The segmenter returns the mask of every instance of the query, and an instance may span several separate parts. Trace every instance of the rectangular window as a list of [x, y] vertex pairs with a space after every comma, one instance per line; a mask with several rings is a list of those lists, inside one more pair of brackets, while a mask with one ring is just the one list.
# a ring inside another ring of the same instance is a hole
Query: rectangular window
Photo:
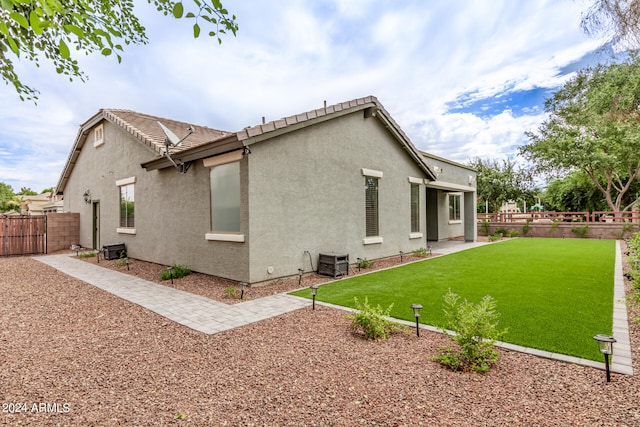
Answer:
[[460, 208], [461, 194], [449, 194], [449, 221], [460, 221], [461, 219]]
[[102, 123], [95, 128], [94, 133], [94, 141], [93, 146], [96, 147], [101, 146], [104, 142], [103, 127]]
[[414, 233], [420, 232], [420, 196], [420, 185], [412, 183], [411, 186], [411, 232]]
[[135, 228], [134, 211], [135, 202], [134, 199], [134, 182], [129, 184], [119, 186], [120, 196], [120, 227], [125, 228]]
[[379, 236], [378, 199], [378, 178], [369, 176], [365, 176], [365, 210], [366, 232], [366, 237]]
[[233, 162], [220, 165], [211, 168], [210, 174], [211, 204], [211, 223], [212, 231], [217, 232], [229, 232], [240, 233], [240, 162]]

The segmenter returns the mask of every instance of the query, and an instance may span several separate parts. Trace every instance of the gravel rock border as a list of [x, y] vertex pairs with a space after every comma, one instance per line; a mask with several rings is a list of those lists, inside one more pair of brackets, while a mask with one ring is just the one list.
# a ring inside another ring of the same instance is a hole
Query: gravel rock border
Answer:
[[[410, 426], [428, 425], [539, 426], [640, 426], [640, 382], [637, 377], [613, 374], [611, 383], [606, 383], [604, 371], [500, 349], [500, 360], [488, 374], [450, 372], [428, 358], [448, 342], [442, 335], [424, 331], [419, 338], [413, 333], [395, 335], [386, 341], [370, 342], [352, 333], [342, 311], [320, 306], [314, 311], [307, 308], [212, 336], [185, 328], [156, 314], [61, 273], [31, 258], [0, 258], [0, 405], [0, 425], [77, 426], [151, 425], [266, 426], [351, 426], [355, 425]], [[634, 322], [629, 322], [634, 366], [638, 369], [640, 327]], [[629, 307], [630, 319], [640, 315], [637, 308]]]

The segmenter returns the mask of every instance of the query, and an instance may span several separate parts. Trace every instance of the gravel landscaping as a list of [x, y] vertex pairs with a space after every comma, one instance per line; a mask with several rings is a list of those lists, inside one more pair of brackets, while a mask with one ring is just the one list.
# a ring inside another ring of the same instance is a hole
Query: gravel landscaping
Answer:
[[[640, 425], [640, 382], [636, 376], [612, 375], [612, 383], [606, 383], [603, 371], [500, 349], [500, 360], [488, 374], [450, 372], [428, 358], [449, 342], [440, 334], [423, 331], [418, 339], [414, 332], [394, 335], [387, 341], [369, 342], [351, 332], [343, 311], [322, 307], [300, 310], [251, 325], [210, 336], [183, 327], [149, 311], [61, 273], [29, 257], [0, 259], [0, 288], [3, 297], [0, 307], [0, 424], [54, 426], [169, 425], [313, 426], [524, 425], [529, 426]], [[634, 367], [639, 370], [640, 328], [632, 321], [630, 330]], [[246, 298], [256, 298], [297, 284], [297, 277], [292, 283], [248, 290]], [[175, 284], [208, 293], [204, 277], [200, 285], [187, 285], [187, 280]], [[222, 292], [209, 297], [230, 302], [221, 283]], [[305, 276], [303, 286], [308, 286], [315, 276]], [[629, 317], [640, 315], [634, 308]]]

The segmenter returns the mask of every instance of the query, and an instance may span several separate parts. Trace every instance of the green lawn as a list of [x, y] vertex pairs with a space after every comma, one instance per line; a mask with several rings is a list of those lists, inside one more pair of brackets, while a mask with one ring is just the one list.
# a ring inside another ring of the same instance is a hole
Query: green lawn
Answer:
[[[350, 307], [354, 307], [354, 296], [361, 300], [367, 297], [372, 305], [380, 304], [384, 308], [394, 303], [391, 315], [397, 318], [414, 321], [410, 306], [413, 302], [423, 304], [420, 323], [438, 326], [442, 324], [442, 296], [450, 289], [468, 301], [477, 302], [485, 295], [491, 295], [497, 302], [501, 326], [509, 329], [502, 341], [600, 361], [601, 356], [592, 337], [599, 333], [611, 334], [612, 329], [613, 291], [615, 242], [604, 240], [533, 238], [521, 238], [488, 245], [387, 270], [340, 280], [321, 286], [317, 295], [317, 300]], [[291, 294], [310, 298], [310, 290], [304, 289]]]

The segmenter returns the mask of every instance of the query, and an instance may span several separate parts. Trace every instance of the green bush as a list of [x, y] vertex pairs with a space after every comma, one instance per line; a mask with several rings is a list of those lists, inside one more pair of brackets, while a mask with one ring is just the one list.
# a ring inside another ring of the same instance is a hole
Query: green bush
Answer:
[[489, 232], [490, 222], [486, 220], [483, 220], [481, 224], [481, 233], [486, 236], [490, 235], [489, 234]]
[[225, 288], [225, 292], [228, 296], [232, 298], [236, 298], [238, 294], [238, 290], [236, 286], [234, 285]]
[[427, 257], [430, 251], [423, 247], [422, 247], [412, 251], [413, 255], [420, 257]]
[[516, 229], [512, 228], [507, 231], [506, 236], [510, 238], [513, 238], [518, 236], [518, 231]]
[[358, 268], [369, 268], [373, 266], [375, 262], [373, 261], [368, 260], [365, 258], [357, 262], [357, 264], [356, 264]]
[[87, 251], [89, 252], [80, 252], [78, 255], [78, 257], [83, 258], [87, 258], [94, 257], [96, 256], [96, 252], [92, 251]]
[[530, 225], [531, 221], [530, 219], [527, 219], [524, 226], [522, 228], [522, 235], [525, 236], [529, 233], [530, 229]]
[[360, 331], [364, 334], [365, 338], [374, 340], [379, 338], [386, 339], [394, 332], [400, 332], [408, 330], [406, 326], [393, 322], [387, 318], [393, 306], [393, 303], [384, 311], [380, 305], [376, 307], [371, 307], [368, 302], [368, 298], [365, 297], [363, 304], [356, 298], [354, 298], [356, 310], [350, 315], [344, 316], [351, 321], [351, 329], [356, 332]]
[[163, 269], [161, 273], [161, 280], [170, 280], [172, 275], [174, 279], [183, 277], [187, 275], [191, 272], [189, 268], [185, 266], [173, 264], [173, 272], [171, 273], [168, 268]]
[[575, 234], [580, 238], [586, 238], [589, 228], [588, 224], [585, 224], [582, 226], [571, 227], [571, 231]]
[[[460, 370], [473, 370], [483, 372], [488, 371], [493, 363], [498, 360], [499, 353], [494, 349], [493, 344], [507, 331], [498, 329], [498, 320], [499, 314], [496, 310], [496, 301], [491, 297], [487, 295], [477, 305], [466, 300], [460, 302], [460, 296], [450, 290], [443, 298], [443, 309], [446, 323], [442, 328], [443, 332], [457, 345], [455, 349], [448, 346], [439, 348], [439, 355], [433, 356], [431, 360], [437, 361], [455, 371]], [[454, 333], [449, 332], [451, 329]]]

